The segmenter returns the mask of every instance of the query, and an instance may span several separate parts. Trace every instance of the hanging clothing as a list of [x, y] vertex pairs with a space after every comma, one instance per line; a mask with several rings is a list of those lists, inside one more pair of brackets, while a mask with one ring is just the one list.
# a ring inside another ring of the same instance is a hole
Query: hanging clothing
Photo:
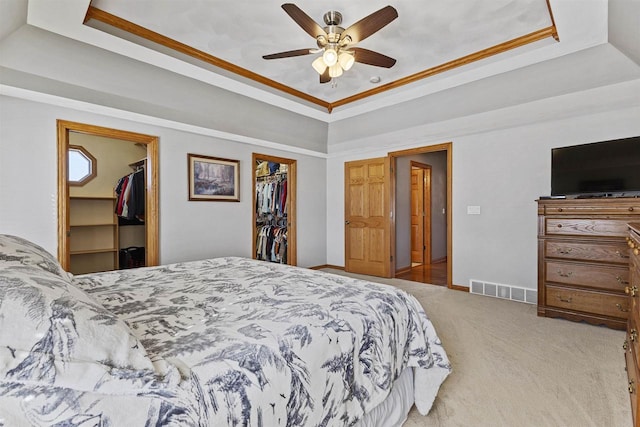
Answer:
[[271, 225], [265, 225], [260, 228], [258, 232], [256, 244], [256, 258], [260, 260], [283, 263], [287, 263], [287, 226], [283, 227]]
[[256, 212], [259, 214], [275, 214], [282, 217], [285, 214], [287, 201], [287, 180], [281, 178], [280, 180], [264, 181], [258, 181], [256, 184]]
[[287, 263], [287, 208], [287, 173], [281, 173], [282, 165], [277, 163], [269, 162], [262, 162], [266, 164], [272, 174], [260, 178], [256, 183], [255, 191], [256, 227], [256, 258], [261, 260], [282, 263]]
[[131, 220], [136, 219], [143, 221], [145, 213], [145, 200], [144, 169], [140, 169], [119, 179], [115, 187], [115, 191], [117, 199], [115, 213], [120, 217]]

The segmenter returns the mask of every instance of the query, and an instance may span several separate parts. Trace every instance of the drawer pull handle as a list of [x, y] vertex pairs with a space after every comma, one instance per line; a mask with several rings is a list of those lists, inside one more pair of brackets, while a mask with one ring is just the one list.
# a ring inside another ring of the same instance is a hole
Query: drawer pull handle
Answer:
[[629, 345], [627, 340], [624, 340], [622, 347], [624, 351], [627, 351], [629, 349]]
[[630, 394], [633, 394], [635, 391], [635, 384], [633, 380], [630, 380], [628, 383], [628, 390]]
[[558, 296], [558, 298], [561, 302], [570, 303], [572, 302], [572, 297], [571, 297], [564, 299], [562, 298], [564, 297]]
[[636, 342], [638, 338], [638, 331], [635, 329], [631, 329], [629, 333], [630, 337], [630, 339], [632, 342]]
[[635, 211], [634, 210], [634, 207], [630, 207], [627, 209], [631, 212]]
[[562, 272], [562, 270], [558, 270], [557, 273], [562, 277], [567, 277], [567, 278], [572, 276], [573, 272], [571, 271], [570, 271], [567, 273]]
[[558, 208], [558, 210], [557, 208], [558, 212], [562, 212], [563, 210], [563, 208]]
[[638, 288], [637, 286], [627, 287], [629, 286], [625, 287], [625, 293], [633, 297], [637, 296]]
[[619, 284], [623, 284], [626, 285], [630, 283], [628, 281], [624, 281], [621, 276], [616, 276], [616, 279]]
[[562, 228], [562, 224], [557, 224], [558, 229], [559, 228]]
[[629, 259], [629, 255], [625, 255], [618, 250], [616, 250], [616, 254], [621, 258]]
[[572, 248], [562, 249], [558, 248], [560, 249], [557, 249], [557, 253], [566, 255], [571, 253], [572, 252]]
[[623, 307], [621, 304], [617, 303], [616, 306], [619, 310], [619, 311], [624, 312], [629, 312], [629, 311], [628, 307]]

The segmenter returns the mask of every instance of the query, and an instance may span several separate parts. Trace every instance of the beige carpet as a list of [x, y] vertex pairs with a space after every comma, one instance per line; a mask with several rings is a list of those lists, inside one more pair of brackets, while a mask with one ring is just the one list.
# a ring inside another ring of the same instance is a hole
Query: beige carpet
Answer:
[[431, 412], [425, 417], [413, 409], [404, 427], [432, 426], [445, 427], [459, 426], [472, 427], [545, 427], [624, 427], [632, 424], [623, 350], [624, 332], [570, 321], [537, 317], [535, 305], [470, 294], [441, 287], [395, 279], [384, 279], [348, 274], [341, 271], [326, 269], [326, 271], [391, 284], [412, 294], [420, 301], [439, 334], [454, 370], [442, 386]]

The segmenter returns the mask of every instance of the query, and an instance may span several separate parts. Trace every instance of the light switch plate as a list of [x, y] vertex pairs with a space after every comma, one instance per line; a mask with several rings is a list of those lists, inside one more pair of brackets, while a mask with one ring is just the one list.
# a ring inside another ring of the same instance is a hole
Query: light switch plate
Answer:
[[479, 215], [481, 212], [480, 206], [467, 206], [467, 214], [470, 215]]

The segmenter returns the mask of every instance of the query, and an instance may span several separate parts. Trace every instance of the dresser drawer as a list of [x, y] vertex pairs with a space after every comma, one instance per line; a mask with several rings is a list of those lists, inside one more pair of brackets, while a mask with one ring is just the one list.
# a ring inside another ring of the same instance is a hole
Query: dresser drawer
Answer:
[[630, 296], [631, 304], [631, 309], [640, 316], [640, 271], [638, 268], [638, 261], [636, 257], [632, 257], [630, 261], [629, 275], [629, 280], [630, 284], [625, 288], [625, 292]]
[[548, 306], [577, 311], [591, 313], [623, 319], [627, 319], [629, 308], [629, 298], [624, 295], [618, 295], [586, 290], [582, 290], [546, 285], [545, 300], [546, 305]]
[[543, 215], [551, 215], [555, 216], [560, 215], [574, 216], [581, 215], [635, 215], [640, 214], [640, 200], [636, 199], [608, 199], [595, 200], [578, 199], [570, 201], [544, 201], [539, 204], [538, 214]]
[[635, 314], [631, 314], [629, 317], [628, 329], [626, 338], [629, 349], [633, 354], [638, 355], [640, 354], [640, 331], [638, 328], [637, 317]]
[[614, 219], [587, 219], [565, 218], [547, 218], [545, 224], [545, 233], [548, 235], [563, 235], [593, 237], [626, 237], [628, 234], [628, 224], [630, 219], [626, 218]]
[[620, 292], [625, 292], [625, 287], [629, 286], [629, 270], [627, 266], [611, 266], [588, 264], [582, 264], [557, 261], [545, 261], [545, 281], [568, 284]]
[[629, 246], [625, 243], [609, 243], [587, 242], [565, 241], [545, 240], [545, 257], [551, 258], [572, 259], [576, 260], [593, 261], [627, 264], [629, 259]]
[[637, 390], [638, 384], [637, 382], [638, 378], [638, 374], [634, 354], [630, 351], [625, 351], [625, 356], [626, 368], [628, 379], [628, 390], [630, 397], [631, 406], [632, 410], [633, 424], [635, 427], [637, 424], [637, 411], [638, 397]]

